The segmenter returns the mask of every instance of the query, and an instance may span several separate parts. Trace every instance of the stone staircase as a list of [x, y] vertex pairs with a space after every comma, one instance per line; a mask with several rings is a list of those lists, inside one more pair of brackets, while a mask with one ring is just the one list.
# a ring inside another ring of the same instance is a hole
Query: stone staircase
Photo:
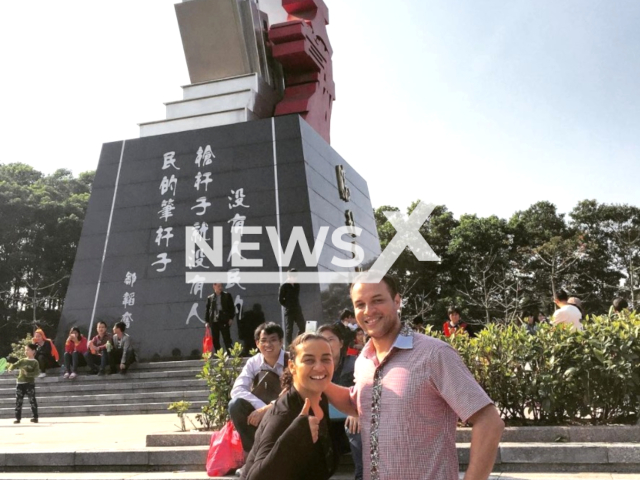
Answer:
[[[135, 363], [126, 375], [117, 374], [101, 376], [89, 375], [81, 369], [79, 376], [72, 380], [62, 378], [62, 369], [49, 369], [45, 378], [37, 380], [37, 395], [40, 418], [55, 417], [101, 415], [131, 415], [157, 413], [166, 413], [169, 403], [182, 400], [191, 402], [191, 412], [199, 411], [201, 406], [207, 404], [208, 392], [205, 381], [195, 378], [203, 363], [199, 360], [143, 363]], [[13, 418], [15, 402], [15, 376], [8, 372], [0, 377], [0, 419]], [[28, 403], [25, 398], [23, 416], [28, 419], [30, 415]]]

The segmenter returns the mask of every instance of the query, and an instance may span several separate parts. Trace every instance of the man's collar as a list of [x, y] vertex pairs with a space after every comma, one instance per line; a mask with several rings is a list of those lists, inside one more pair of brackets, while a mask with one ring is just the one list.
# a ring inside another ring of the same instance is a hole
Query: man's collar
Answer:
[[[403, 350], [408, 350], [413, 348], [413, 338], [414, 332], [408, 325], [403, 323], [399, 332], [395, 340], [391, 350], [395, 348]], [[365, 358], [372, 358], [376, 356], [376, 351], [372, 341], [370, 339], [367, 343], [363, 349], [362, 352]]]
[[[278, 359], [276, 362], [276, 365], [280, 365], [284, 368], [285, 366], [284, 361], [285, 351], [281, 348], [280, 353]], [[269, 366], [269, 368], [275, 368], [275, 365], [274, 367], [270, 367], [265, 360], [264, 354], [260, 353], [259, 353], [261, 360], [261, 365]]]

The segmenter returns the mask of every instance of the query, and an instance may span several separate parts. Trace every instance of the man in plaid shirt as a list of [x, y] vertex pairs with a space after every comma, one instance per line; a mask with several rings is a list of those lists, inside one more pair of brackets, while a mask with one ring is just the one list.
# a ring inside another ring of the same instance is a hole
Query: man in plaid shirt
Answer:
[[332, 384], [325, 393], [336, 407], [349, 415], [360, 415], [363, 446], [364, 480], [458, 480], [458, 460], [455, 442], [456, 426], [458, 418], [473, 425], [469, 463], [464, 480], [486, 480], [491, 472], [504, 425], [492, 401], [477, 383], [453, 348], [437, 339], [413, 332], [409, 327], [402, 327], [398, 313], [401, 303], [395, 280], [386, 275], [380, 283], [366, 283], [368, 274], [363, 272], [350, 287], [357, 322], [370, 338], [355, 364], [355, 386], [349, 389]]

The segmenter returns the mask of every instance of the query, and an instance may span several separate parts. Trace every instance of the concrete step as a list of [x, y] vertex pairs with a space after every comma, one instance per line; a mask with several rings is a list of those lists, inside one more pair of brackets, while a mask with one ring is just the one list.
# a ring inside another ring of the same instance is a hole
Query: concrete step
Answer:
[[[38, 396], [61, 394], [62, 393], [74, 395], [88, 394], [140, 392], [153, 391], [207, 391], [206, 383], [200, 379], [182, 379], [159, 381], [145, 380], [147, 381], [125, 382], [120, 381], [114, 382], [108, 381], [109, 377], [99, 377], [103, 381], [91, 381], [83, 382], [82, 379], [75, 381], [58, 382], [44, 385], [38, 384], [37, 389]], [[0, 388], [0, 398], [8, 397], [12, 399], [15, 395], [15, 385], [13, 384], [9, 387], [4, 386]]]
[[[39, 405], [38, 411], [41, 419], [45, 419], [48, 417], [63, 417], [101, 415], [140, 415], [164, 413], [168, 412], [168, 404], [174, 401], [181, 401], [183, 396], [179, 393], [176, 397], [166, 402], [159, 403], [155, 402], [137, 403], [117, 403], [105, 405], [77, 405], [55, 406]], [[7, 407], [5, 408], [0, 408], [0, 419], [14, 418], [14, 407]], [[200, 412], [202, 406], [206, 405], [208, 401], [192, 401], [190, 412], [195, 413]], [[23, 418], [28, 420], [31, 414], [27, 400], [23, 407]]]
[[[209, 446], [198, 447], [151, 447], [118, 451], [115, 455], [113, 451], [82, 450], [70, 451], [63, 450], [33, 453], [9, 452], [0, 455], [0, 470], [9, 471], [41, 471], [45, 469], [60, 471], [111, 471], [116, 468], [127, 471], [170, 470], [203, 471]], [[636, 444], [527, 444], [529, 445], [504, 443], [500, 446], [494, 470], [505, 472], [623, 472], [640, 474], [640, 445]], [[458, 457], [461, 470], [467, 467], [469, 456], [469, 444], [458, 444]]]
[[[160, 379], [195, 379], [200, 370], [196, 368], [187, 368], [189, 369], [171, 370], [138, 370], [134, 369], [129, 371], [126, 375], [117, 374], [101, 376], [95, 375], [89, 375], [84, 371], [80, 371], [78, 375], [74, 380], [64, 379], [61, 374], [47, 373], [46, 377], [37, 379], [36, 384], [38, 387], [57, 383], [63, 383], [67, 384], [70, 382], [78, 383], [91, 382], [131, 382], [156, 381]], [[16, 376], [10, 372], [5, 372], [0, 378], [0, 388], [5, 388], [15, 386], [16, 380]]]
[[[181, 400], [192, 401], [206, 401], [209, 395], [207, 391], [199, 390], [201, 391], [161, 391], [141, 393], [105, 393], [93, 395], [41, 395], [38, 399], [38, 403], [39, 407], [52, 406], [64, 406], [69, 408], [84, 405], [102, 405], [128, 403], [155, 403], [164, 401], [168, 403]], [[4, 408], [12, 408], [15, 404], [15, 398], [0, 398], [0, 412]]]
[[189, 447], [183, 448], [176, 447], [172, 448], [146, 448], [117, 451], [97, 451], [93, 450], [79, 451], [66, 451], [62, 448], [58, 451], [28, 453], [24, 452], [8, 452], [0, 454], [0, 471], [7, 472], [17, 471], [24, 472], [44, 472], [48, 471], [65, 472], [79, 471], [90, 472], [129, 471], [136, 472], [153, 470], [160, 471], [174, 471], [178, 470], [193, 471], [203, 471], [206, 464], [208, 447]]
[[[502, 443], [516, 444], [521, 443], [526, 444], [535, 443], [556, 445], [554, 444], [577, 443], [583, 444], [598, 443], [637, 444], [640, 448], [640, 426], [556, 426], [528, 427], [506, 427], [502, 436]], [[146, 436], [146, 446], [151, 447], [188, 446], [209, 445], [211, 432], [189, 431], [191, 432], [174, 432], [150, 434]], [[458, 428], [456, 432], [456, 442], [462, 444], [471, 442], [471, 428]]]
[[[30, 473], [0, 473], [0, 480], [94, 480], [98, 479], [103, 480], [213, 480], [234, 480], [239, 478], [233, 475], [220, 477], [209, 477], [203, 472], [189, 472], [185, 471], [163, 472], [102, 472], [95, 472], [41, 473], [36, 472]], [[589, 472], [585, 473], [556, 473], [552, 474], [527, 472], [507, 473], [496, 471], [489, 476], [488, 480], [638, 480], [638, 476], [634, 474], [598, 473]], [[338, 471], [330, 480], [353, 480], [353, 471]], [[463, 480], [464, 473], [459, 473], [459, 480]]]
[[145, 137], [212, 127], [257, 120], [259, 118], [249, 108], [239, 108], [233, 110], [225, 111], [170, 120], [140, 123], [140, 138]]

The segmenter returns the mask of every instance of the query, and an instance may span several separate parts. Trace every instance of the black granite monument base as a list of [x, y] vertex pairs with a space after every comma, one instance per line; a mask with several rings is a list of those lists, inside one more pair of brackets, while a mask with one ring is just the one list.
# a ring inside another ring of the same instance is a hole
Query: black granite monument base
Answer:
[[[294, 251], [290, 266], [302, 271], [335, 271], [332, 257], [351, 258], [348, 253], [333, 246], [330, 240], [333, 230], [352, 222], [363, 231], [355, 240], [365, 253], [365, 261], [373, 260], [380, 250], [367, 184], [318, 134], [296, 115], [104, 144], [97, 171], [58, 332], [57, 343], [62, 344], [71, 326], [78, 325], [84, 334], [95, 335], [96, 322], [105, 320], [110, 330], [116, 321], [124, 320], [141, 359], [200, 353], [203, 336], [206, 298], [212, 293], [212, 284], [189, 284], [184, 280], [187, 272], [230, 271], [231, 229], [262, 225], [263, 234], [244, 236], [242, 242], [257, 242], [260, 250], [242, 252], [243, 258], [262, 259], [263, 266], [236, 269], [234, 280], [224, 287], [233, 297], [240, 315], [255, 303], [262, 304], [267, 321], [283, 322], [283, 314], [278, 301], [279, 284], [243, 284], [242, 276], [257, 271], [282, 272], [285, 279], [288, 266], [279, 266], [264, 226], [277, 227], [284, 250], [294, 227], [302, 227], [311, 249], [322, 226], [330, 228], [317, 266], [306, 266], [299, 248]], [[336, 321], [339, 309], [350, 306], [345, 288], [307, 283], [301, 287], [301, 302], [305, 319], [324, 323]], [[185, 227], [197, 228], [211, 245], [215, 227], [223, 230], [223, 265], [215, 266], [202, 254], [196, 255], [194, 268], [187, 268], [185, 257]], [[238, 339], [237, 320], [231, 329], [234, 341]]]

